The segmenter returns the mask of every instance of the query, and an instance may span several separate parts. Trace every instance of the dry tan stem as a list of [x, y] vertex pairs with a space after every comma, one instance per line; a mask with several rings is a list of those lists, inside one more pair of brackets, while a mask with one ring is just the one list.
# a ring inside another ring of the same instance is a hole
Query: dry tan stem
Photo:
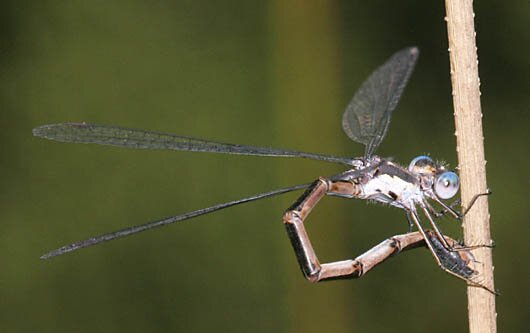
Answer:
[[[477, 52], [474, 29], [472, 0], [446, 0], [446, 6], [448, 35], [455, 122], [456, 127], [457, 147], [461, 185], [462, 203], [468, 203], [475, 194], [483, 193], [487, 190], [486, 180], [482, 125], [482, 117], [480, 99]], [[483, 289], [474, 287], [468, 287], [468, 305], [469, 327], [471, 333], [484, 332], [496, 332], [496, 321], [495, 296]], [[482, 197], [465, 217], [464, 224], [464, 237], [466, 244], [488, 244], [490, 240], [489, 216], [487, 197]], [[484, 284], [490, 288], [494, 289], [491, 249], [482, 248], [474, 252], [477, 261], [480, 262], [481, 274]]]

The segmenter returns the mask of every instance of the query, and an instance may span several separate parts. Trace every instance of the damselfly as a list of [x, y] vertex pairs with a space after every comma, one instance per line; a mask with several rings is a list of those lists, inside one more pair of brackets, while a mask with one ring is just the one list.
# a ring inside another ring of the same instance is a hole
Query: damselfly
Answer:
[[[305, 277], [312, 282], [341, 278], [353, 278], [360, 277], [376, 265], [403, 249], [426, 245], [441, 268], [473, 285], [492, 291], [472, 278], [477, 272], [472, 267], [472, 256], [468, 247], [460, 246], [452, 239], [443, 235], [433, 220], [441, 214], [448, 213], [458, 219], [463, 215], [442, 201], [454, 197], [460, 188], [458, 175], [427, 156], [419, 156], [413, 159], [407, 167], [403, 167], [387, 159], [374, 155], [387, 131], [393, 111], [396, 107], [415, 65], [419, 52], [416, 47], [409, 47], [396, 53], [370, 75], [356, 93], [343, 114], [342, 127], [349, 138], [365, 146], [364, 157], [349, 158], [279, 149], [275, 149], [223, 143], [150, 131], [83, 123], [67, 123], [39, 126], [32, 131], [35, 136], [62, 142], [89, 143], [139, 149], [159, 149], [279, 157], [297, 157], [344, 164], [348, 170], [329, 177], [322, 177], [311, 183], [287, 187], [144, 224], [123, 229], [64, 246], [40, 257], [46, 259], [82, 248], [165, 225], [185, 220], [240, 204], [297, 190], [305, 189], [305, 193], [283, 214], [283, 221], [300, 267]], [[317, 202], [326, 195], [363, 199], [382, 203], [402, 209], [406, 212], [410, 227], [416, 227], [418, 231], [391, 237], [354, 259], [321, 264], [318, 259], [305, 230], [304, 221]], [[420, 212], [426, 217], [433, 231], [425, 230], [420, 221]], [[437, 213], [431, 203], [441, 206], [443, 212]]]

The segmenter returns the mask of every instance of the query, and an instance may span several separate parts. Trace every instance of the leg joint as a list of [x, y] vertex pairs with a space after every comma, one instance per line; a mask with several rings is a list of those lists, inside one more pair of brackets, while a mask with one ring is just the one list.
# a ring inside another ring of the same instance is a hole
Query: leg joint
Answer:
[[316, 283], [320, 281], [320, 270], [319, 270], [309, 273], [305, 273], [304, 271], [304, 275], [307, 280], [312, 283]]
[[288, 210], [290, 211], [286, 211], [283, 216], [283, 223], [286, 224], [293, 224], [297, 221], [301, 221], [301, 218], [299, 212], [292, 210]]
[[326, 190], [326, 192], [329, 190], [330, 186], [330, 181], [327, 179], [323, 177], [319, 177], [317, 181], [321, 183], [325, 186]]
[[395, 238], [396, 237], [391, 237], [390, 239], [389, 237], [390, 243], [390, 247], [394, 248], [394, 252], [391, 254], [393, 255], [397, 254], [402, 251], [402, 245], [399, 239]]

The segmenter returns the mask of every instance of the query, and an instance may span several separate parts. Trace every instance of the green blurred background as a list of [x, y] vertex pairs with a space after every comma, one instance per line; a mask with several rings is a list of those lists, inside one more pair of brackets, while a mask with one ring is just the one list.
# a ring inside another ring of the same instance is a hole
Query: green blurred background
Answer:
[[[46, 251], [89, 236], [273, 189], [305, 182], [341, 171], [341, 166], [313, 161], [153, 151], [137, 151], [95, 146], [59, 144], [31, 137], [31, 128], [45, 123], [80, 121], [136, 127], [231, 142], [352, 156], [362, 155], [362, 147], [348, 140], [340, 126], [341, 112], [363, 79], [392, 53], [405, 46], [416, 45], [421, 49], [421, 58], [391, 124], [388, 135], [378, 152], [405, 164], [416, 155], [427, 153], [456, 165], [454, 127], [443, 2], [401, 1], [288, 1], [254, 2], [238, 1], [206, 1], [3, 1], [1, 9], [0, 88], [1, 189], [0, 212], [0, 324], [3, 332], [383, 332], [466, 332], [466, 284], [440, 271], [426, 250], [417, 250], [395, 257], [361, 279], [313, 285], [303, 280], [281, 223], [282, 213], [300, 193], [294, 193], [238, 207], [46, 261], [37, 259]], [[521, 332], [528, 328], [529, 293], [528, 198], [529, 51], [528, 2], [478, 1], [475, 5], [489, 186], [495, 191], [490, 201], [496, 283], [503, 295], [497, 298], [498, 322], [500, 332]], [[408, 226], [401, 211], [352, 200], [326, 198], [310, 216], [308, 230], [322, 262], [350, 258], [394, 234], [406, 232]], [[446, 233], [461, 239], [461, 227], [448, 219], [439, 224]]]

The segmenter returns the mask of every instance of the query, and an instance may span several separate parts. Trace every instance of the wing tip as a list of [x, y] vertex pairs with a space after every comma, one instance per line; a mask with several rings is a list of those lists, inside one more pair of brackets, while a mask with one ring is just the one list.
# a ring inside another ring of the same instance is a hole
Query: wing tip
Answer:
[[415, 60], [419, 57], [420, 51], [418, 47], [416, 46], [410, 46], [405, 49], [409, 57]]
[[66, 122], [68, 123], [63, 123], [47, 124], [36, 127], [32, 129], [32, 134], [36, 137], [47, 138], [56, 137], [57, 134], [72, 129], [87, 129], [91, 125], [84, 122]]
[[42, 125], [32, 129], [32, 132], [33, 136], [38, 137], [46, 137], [46, 136], [50, 129], [53, 125]]
[[40, 256], [41, 261], [42, 260], [46, 260], [56, 256], [60, 254], [61, 253], [57, 253], [57, 250], [53, 250], [55, 251], [51, 251], [44, 254]]
[[419, 53], [419, 48], [416, 46], [410, 46], [408, 49], [410, 54], [412, 55], [416, 55], [416, 57]]
[[45, 260], [58, 256], [77, 250], [86, 246], [87, 245], [81, 246], [76, 245], [78, 244], [70, 244], [48, 252], [40, 256], [40, 260]]

